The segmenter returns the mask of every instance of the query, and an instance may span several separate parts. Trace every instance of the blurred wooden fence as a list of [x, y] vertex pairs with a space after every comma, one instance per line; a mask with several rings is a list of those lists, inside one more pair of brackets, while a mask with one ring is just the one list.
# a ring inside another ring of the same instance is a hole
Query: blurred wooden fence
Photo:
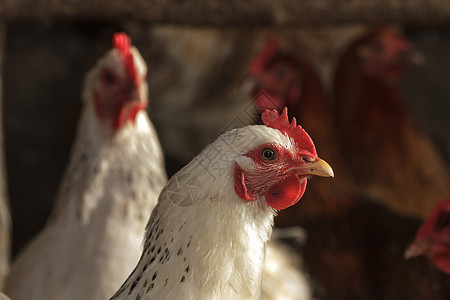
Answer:
[[107, 20], [130, 19], [140, 21], [196, 25], [259, 26], [280, 26], [285, 27], [292, 26], [349, 23], [366, 23], [389, 22], [408, 24], [450, 24], [450, 1], [444, 0], [379, 0], [375, 1], [357, 0], [281, 0], [277, 1], [261, 0], [110, 0], [79, 1], [75, 0], [2, 0], [0, 4], [0, 17], [4, 20], [17, 20], [42, 18], [47, 19]]

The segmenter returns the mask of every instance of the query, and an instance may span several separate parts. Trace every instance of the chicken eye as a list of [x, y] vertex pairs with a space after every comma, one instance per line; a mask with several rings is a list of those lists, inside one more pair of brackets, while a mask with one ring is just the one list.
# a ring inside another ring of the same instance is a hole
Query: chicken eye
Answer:
[[113, 85], [115, 83], [117, 79], [115, 75], [110, 70], [106, 70], [102, 72], [101, 77], [102, 81], [106, 84], [109, 85]]
[[276, 159], [277, 155], [275, 151], [274, 150], [269, 148], [266, 148], [261, 151], [261, 157], [262, 159], [267, 161], [271, 161], [275, 159]]

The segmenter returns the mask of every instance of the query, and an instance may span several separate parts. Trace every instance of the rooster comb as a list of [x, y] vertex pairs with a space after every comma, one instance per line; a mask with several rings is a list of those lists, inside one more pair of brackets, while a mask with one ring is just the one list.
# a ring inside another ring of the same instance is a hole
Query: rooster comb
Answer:
[[124, 60], [127, 73], [130, 79], [136, 84], [138, 83], [138, 77], [137, 75], [133, 57], [131, 51], [131, 39], [128, 35], [123, 32], [114, 34], [113, 39], [113, 47], [118, 50], [120, 54]]
[[[307, 133], [301, 126], [297, 124], [295, 116], [290, 123], [287, 112], [287, 107], [285, 107], [280, 115], [276, 110], [267, 110], [261, 114], [261, 118], [263, 123], [267, 126], [276, 129], [292, 138], [297, 145], [299, 147], [308, 151], [315, 156], [317, 156], [317, 154], [313, 141]], [[256, 98], [265, 97], [271, 98], [266, 92], [262, 91], [258, 93]]]
[[259, 73], [263, 71], [266, 65], [271, 58], [277, 53], [278, 49], [278, 39], [274, 36], [269, 36], [266, 41], [266, 43], [264, 47], [260, 53], [258, 54], [251, 64], [249, 68], [249, 73], [254, 75]]

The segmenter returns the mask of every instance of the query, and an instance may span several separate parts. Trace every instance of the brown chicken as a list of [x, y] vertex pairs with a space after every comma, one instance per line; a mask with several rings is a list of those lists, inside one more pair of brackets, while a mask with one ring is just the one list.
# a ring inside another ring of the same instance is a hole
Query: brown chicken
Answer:
[[[336, 177], [328, 182], [317, 181], [305, 193], [301, 205], [282, 211], [276, 219], [276, 224], [283, 227], [287, 226], [300, 225], [308, 231], [308, 238], [303, 250], [305, 263], [316, 283], [316, 297], [327, 299], [393, 299], [398, 298], [417, 299], [431, 294], [427, 270], [420, 269], [424, 277], [421, 284], [416, 284], [417, 271], [406, 265], [402, 260], [403, 248], [413, 236], [419, 221], [393, 213], [376, 202], [361, 196], [361, 192], [347, 166], [347, 161], [340, 152], [337, 130], [334, 125], [330, 107], [318, 77], [310, 66], [293, 53], [287, 53], [277, 45], [277, 41], [272, 37], [261, 52], [257, 55], [249, 69], [249, 74], [256, 82], [255, 94], [262, 90], [270, 95], [261, 101], [259, 96], [255, 104], [259, 111], [286, 106], [315, 140], [322, 155], [327, 157], [335, 170]], [[415, 284], [419, 287], [413, 292], [405, 286]]]
[[416, 217], [425, 218], [435, 204], [436, 200], [443, 197], [450, 192], [449, 176], [447, 166], [428, 137], [415, 125], [406, 105], [404, 97], [399, 87], [399, 82], [414, 53], [413, 49], [408, 40], [391, 26], [381, 26], [371, 31], [352, 44], [343, 54], [336, 71], [334, 89], [334, 110], [343, 153], [357, 179], [356, 183], [362, 187], [366, 196], [377, 199], [394, 211]]

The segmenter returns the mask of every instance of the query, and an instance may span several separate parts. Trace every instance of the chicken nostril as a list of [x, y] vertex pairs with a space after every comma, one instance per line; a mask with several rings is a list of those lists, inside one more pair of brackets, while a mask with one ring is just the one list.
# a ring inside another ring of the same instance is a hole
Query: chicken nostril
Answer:
[[303, 161], [308, 163], [312, 163], [314, 160], [313, 158], [308, 156], [306, 156], [302, 157], [302, 159]]

